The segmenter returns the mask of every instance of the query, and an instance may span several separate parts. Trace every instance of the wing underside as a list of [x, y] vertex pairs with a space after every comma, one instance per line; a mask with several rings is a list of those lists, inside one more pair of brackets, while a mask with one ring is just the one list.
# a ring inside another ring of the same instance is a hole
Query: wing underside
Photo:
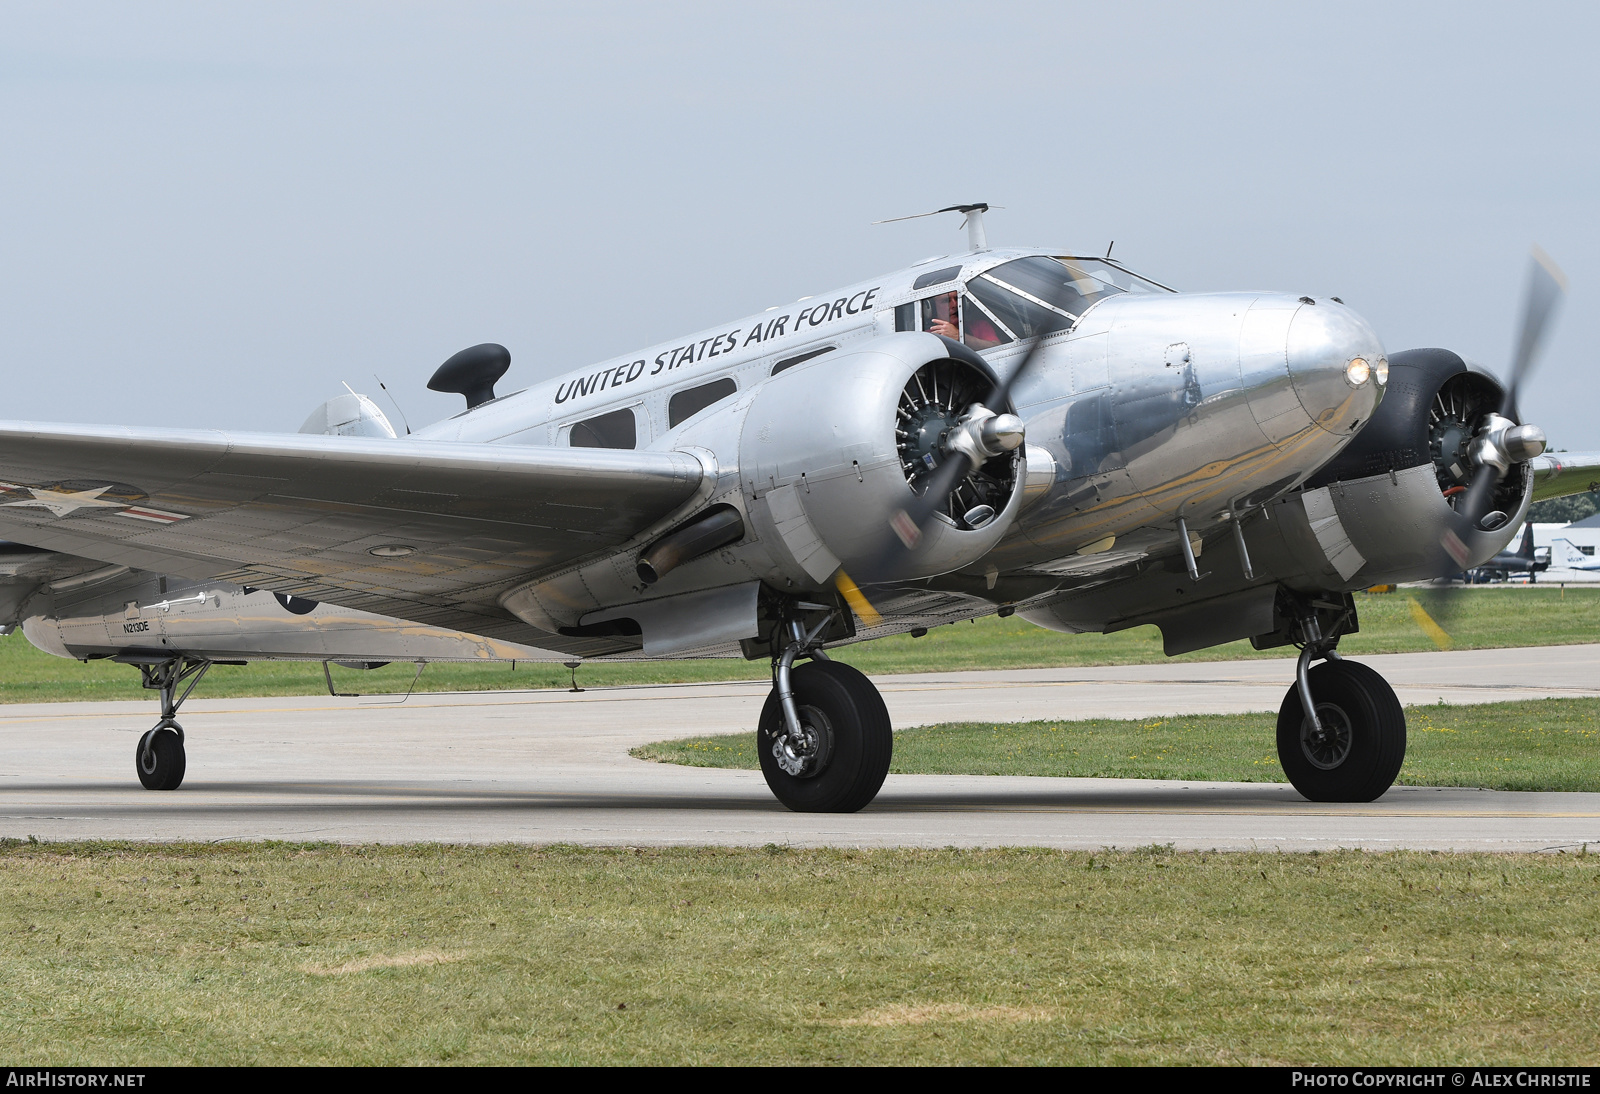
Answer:
[[700, 462], [688, 454], [315, 436], [0, 423], [0, 539], [144, 570], [260, 587], [494, 637], [527, 636], [528, 628], [498, 605], [503, 592], [529, 579], [619, 547], [693, 498], [704, 474]]

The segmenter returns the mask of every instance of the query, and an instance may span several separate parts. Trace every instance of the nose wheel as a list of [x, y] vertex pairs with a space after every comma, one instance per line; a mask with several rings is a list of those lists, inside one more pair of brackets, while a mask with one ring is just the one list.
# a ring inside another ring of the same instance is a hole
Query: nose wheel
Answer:
[[201, 680], [212, 662], [183, 656], [157, 662], [139, 663], [143, 688], [160, 692], [161, 717], [156, 726], [142, 736], [136, 749], [135, 765], [140, 784], [147, 790], [176, 790], [181, 784], [186, 772], [186, 758], [183, 729], [176, 720], [176, 713]]

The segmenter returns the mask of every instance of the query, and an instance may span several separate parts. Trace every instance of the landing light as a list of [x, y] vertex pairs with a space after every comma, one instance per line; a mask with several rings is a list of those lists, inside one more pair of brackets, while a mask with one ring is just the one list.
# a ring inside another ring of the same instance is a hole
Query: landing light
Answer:
[[1348, 382], [1354, 386], [1360, 386], [1366, 383], [1371, 374], [1371, 368], [1365, 359], [1359, 356], [1351, 359], [1346, 368], [1346, 375]]
[[1389, 363], [1386, 357], [1380, 357], [1376, 365], [1374, 370], [1378, 384], [1383, 385], [1387, 384], [1389, 373]]

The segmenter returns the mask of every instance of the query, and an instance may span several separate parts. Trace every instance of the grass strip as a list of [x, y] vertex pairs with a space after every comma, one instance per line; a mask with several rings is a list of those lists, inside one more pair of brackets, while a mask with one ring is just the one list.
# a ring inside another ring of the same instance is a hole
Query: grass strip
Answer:
[[[1063, 776], [1259, 782], [1286, 782], [1275, 751], [1276, 714], [1233, 714], [1121, 720], [1043, 721], [1010, 724], [954, 723], [903, 729], [895, 734], [893, 773]], [[1398, 781], [1404, 785], [1473, 787], [1523, 791], [1600, 791], [1600, 698], [1532, 700], [1478, 705], [1408, 707], [1408, 753]], [[753, 733], [685, 738], [646, 745], [632, 751], [637, 758], [695, 766], [752, 769], [758, 766]]]
[[[984, 668], [1026, 668], [1153, 663], [1165, 662], [1159, 630], [1149, 625], [1111, 634], [1062, 635], [1014, 618], [989, 617], [935, 628], [918, 640], [904, 634], [842, 649], [835, 656], [871, 675]], [[1589, 643], [1600, 639], [1600, 589], [1504, 588], [1460, 589], [1448, 627], [1456, 648], [1491, 648]], [[148, 698], [133, 668], [104, 661], [85, 664], [55, 658], [34, 649], [19, 632], [0, 639], [0, 702], [85, 701]], [[578, 683], [590, 687], [769, 678], [767, 662], [724, 659], [650, 662], [588, 662], [578, 671]], [[259, 662], [244, 666], [214, 666], [195, 695], [222, 698], [326, 693], [320, 662]], [[1350, 654], [1427, 651], [1437, 648], [1415, 621], [1405, 591], [1395, 594], [1357, 594], [1361, 633], [1347, 637], [1339, 648]], [[415, 684], [419, 691], [466, 691], [569, 687], [571, 674], [558, 663], [432, 664]], [[366, 672], [333, 668], [337, 688], [368, 694], [404, 693], [412, 684], [415, 668], [408, 662]], [[1189, 661], [1228, 660], [1286, 656], [1283, 649], [1257, 653], [1247, 642], [1236, 642], [1177, 658]]]
[[1588, 855], [1173, 853], [1160, 847], [1126, 852], [765, 850], [33, 844], [7, 840], [0, 852], [0, 1052], [13, 1065], [689, 1063], [1336, 1064], [1590, 1064], [1600, 1050], [1600, 858]]

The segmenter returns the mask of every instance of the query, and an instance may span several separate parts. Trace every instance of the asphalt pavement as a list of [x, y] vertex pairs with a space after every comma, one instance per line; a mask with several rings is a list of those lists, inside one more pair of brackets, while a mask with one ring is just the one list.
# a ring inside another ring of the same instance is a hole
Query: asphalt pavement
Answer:
[[[136, 741], [157, 718], [153, 701], [0, 706], [0, 836], [58, 839], [519, 842], [630, 845], [1038, 846], [1089, 848], [1173, 844], [1181, 848], [1546, 850], [1600, 843], [1600, 793], [1522, 793], [1397, 787], [1375, 803], [1345, 806], [1307, 803], [1287, 785], [1013, 777], [891, 775], [875, 803], [855, 815], [794, 815], [776, 804], [758, 773], [689, 768], [634, 760], [627, 751], [641, 743], [690, 734], [752, 731], [767, 686], [747, 682], [556, 691], [424, 694], [410, 697], [191, 700], [180, 716], [187, 732], [188, 776], [181, 790], [165, 793], [142, 791], [132, 769]], [[1276, 659], [1093, 668], [932, 673], [877, 678], [897, 727], [956, 720], [1010, 721], [1276, 710], [1292, 678], [1293, 661]], [[1405, 703], [1469, 703], [1552, 696], [1600, 696], [1600, 645], [1359, 657], [1389, 677]]]

